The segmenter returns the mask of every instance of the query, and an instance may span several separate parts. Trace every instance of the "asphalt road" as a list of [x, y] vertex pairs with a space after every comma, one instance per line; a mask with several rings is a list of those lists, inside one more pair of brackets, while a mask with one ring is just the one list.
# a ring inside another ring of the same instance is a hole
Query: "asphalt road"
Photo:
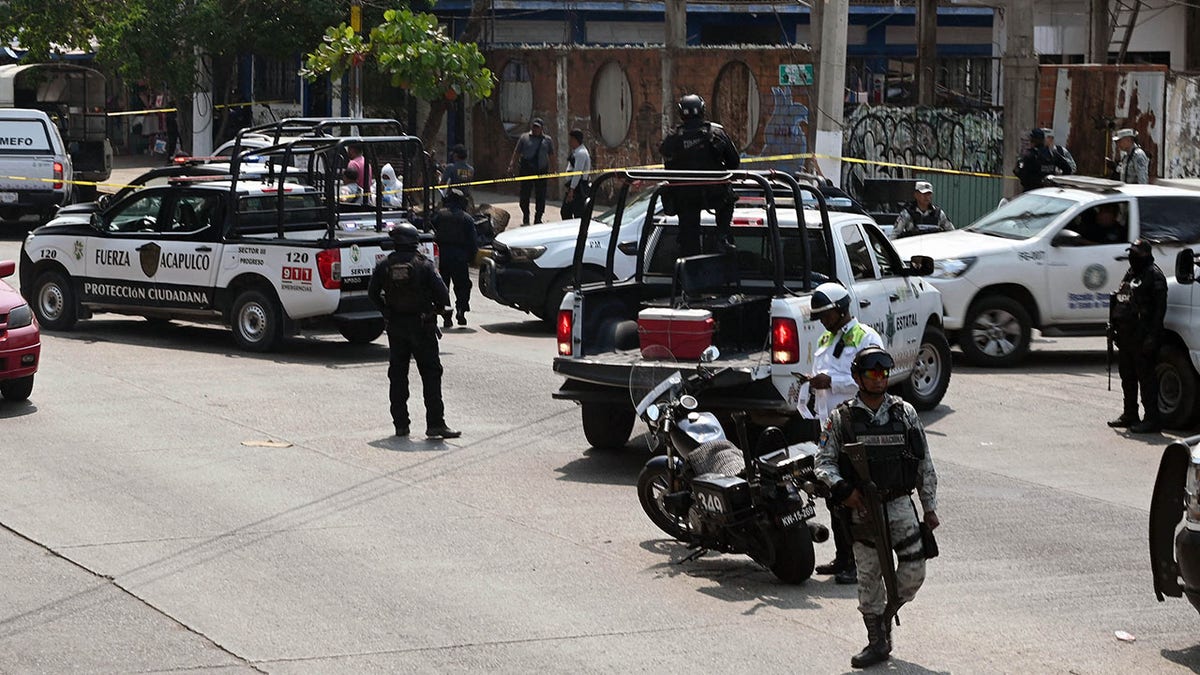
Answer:
[[[226, 328], [101, 315], [66, 334], [45, 335], [42, 367], [29, 404], [0, 404], [0, 672], [243, 670], [274, 672], [414, 671], [593, 672], [844, 672], [865, 638], [853, 590], [818, 577], [799, 587], [783, 586], [745, 557], [714, 555], [679, 565], [688, 550], [664, 538], [639, 509], [633, 483], [647, 453], [637, 437], [621, 452], [588, 449], [574, 405], [551, 400], [553, 340], [532, 318], [478, 297], [467, 328], [448, 331], [442, 345], [448, 420], [465, 434], [450, 442], [394, 439], [387, 413], [386, 344], [352, 346], [331, 334], [302, 335], [271, 356], [240, 354]], [[1119, 391], [1106, 391], [1102, 340], [1040, 340], [1026, 365], [1006, 372], [957, 367], [944, 405], [924, 416], [940, 478], [941, 557], [929, 563], [928, 581], [895, 630], [894, 672], [1180, 672], [1200, 670], [1196, 612], [1184, 600], [1154, 601], [1146, 545], [1148, 501], [1164, 436], [1138, 438], [1111, 431], [1102, 422], [1119, 411]], [[0, 259], [17, 257], [18, 235], [0, 240]], [[1119, 629], [1137, 636], [1135, 643], [1116, 640]]]

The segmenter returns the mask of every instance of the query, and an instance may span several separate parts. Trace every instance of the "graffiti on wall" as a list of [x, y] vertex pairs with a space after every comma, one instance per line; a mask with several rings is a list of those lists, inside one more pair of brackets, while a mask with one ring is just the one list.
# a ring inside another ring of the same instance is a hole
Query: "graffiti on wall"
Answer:
[[[772, 87], [772, 106], [765, 130], [764, 146], [760, 154], [766, 156], [797, 154], [808, 152], [807, 135], [810, 115], [808, 107], [802, 103], [793, 100], [792, 87], [786, 86]], [[801, 170], [803, 161], [799, 159], [773, 163], [772, 167], [782, 171], [795, 172]]]
[[[847, 157], [896, 164], [991, 173], [1004, 173], [1002, 120], [999, 112], [991, 110], [869, 106], [863, 105], [854, 109], [844, 127], [843, 154]], [[859, 185], [865, 178], [911, 178], [912, 171], [896, 167], [853, 163], [843, 163], [842, 186]]]
[[1200, 76], [1175, 75], [1168, 82], [1166, 99], [1164, 144], [1165, 154], [1164, 176], [1168, 178], [1200, 177], [1200, 145], [1194, 140], [1200, 137]]

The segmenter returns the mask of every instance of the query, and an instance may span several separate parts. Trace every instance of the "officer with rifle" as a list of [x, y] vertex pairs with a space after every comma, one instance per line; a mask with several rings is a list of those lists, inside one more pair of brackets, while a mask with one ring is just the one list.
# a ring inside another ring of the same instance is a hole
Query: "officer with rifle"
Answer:
[[[936, 510], [937, 477], [929, 453], [925, 433], [913, 406], [886, 391], [894, 360], [882, 347], [867, 347], [858, 352], [850, 369], [859, 388], [857, 396], [834, 409], [824, 429], [815, 468], [818, 477], [830, 487], [832, 498], [850, 508], [854, 555], [857, 563], [859, 606], [868, 634], [868, 645], [851, 659], [852, 667], [863, 668], [889, 659], [892, 648], [891, 625], [901, 605], [913, 599], [925, 579], [925, 560], [938, 554], [932, 531], [940, 525]], [[910, 497], [916, 489], [925, 515], [923, 524]]]
[[391, 412], [396, 436], [408, 436], [410, 431], [408, 379], [410, 360], [415, 360], [422, 381], [428, 438], [458, 438], [462, 432], [446, 427], [441, 389], [442, 369], [439, 356], [437, 319], [450, 305], [448, 290], [433, 263], [418, 252], [419, 232], [412, 224], [402, 223], [389, 232], [396, 249], [375, 267], [368, 288], [369, 298], [385, 317], [390, 353], [389, 375]]
[[[1108, 422], [1108, 427], [1127, 428], [1133, 433], [1159, 433], [1162, 428], [1158, 405], [1159, 386], [1156, 370], [1167, 303], [1167, 286], [1164, 274], [1154, 262], [1152, 246], [1148, 240], [1138, 239], [1128, 249], [1129, 268], [1118, 289], [1110, 298], [1110, 319], [1108, 327], [1110, 372], [1111, 368], [1111, 346], [1115, 342], [1118, 353], [1118, 363], [1123, 395], [1123, 412], [1119, 417]], [[1144, 416], [1139, 420], [1137, 399], [1140, 386]]]

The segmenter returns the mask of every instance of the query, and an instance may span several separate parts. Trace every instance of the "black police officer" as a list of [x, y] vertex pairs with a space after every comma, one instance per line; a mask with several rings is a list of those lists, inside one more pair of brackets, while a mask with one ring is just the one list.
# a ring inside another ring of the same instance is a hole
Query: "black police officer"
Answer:
[[418, 252], [419, 232], [413, 225], [405, 223], [397, 226], [390, 233], [396, 249], [374, 269], [369, 285], [368, 296], [386, 318], [390, 353], [389, 369], [391, 412], [397, 437], [410, 434], [407, 402], [409, 397], [408, 380], [410, 359], [415, 360], [422, 381], [427, 425], [426, 436], [432, 438], [457, 438], [462, 432], [446, 427], [441, 389], [442, 368], [439, 356], [436, 316], [450, 303], [448, 291], [432, 262]]
[[[478, 249], [477, 234], [473, 217], [465, 211], [468, 197], [462, 187], [452, 186], [447, 191], [443, 207], [436, 212], [431, 221], [440, 253], [440, 273], [447, 285], [453, 287], [458, 326], [466, 326], [465, 313], [470, 310], [469, 303], [472, 285], [469, 271]], [[450, 316], [447, 312], [444, 326], [450, 328]]]
[[[1124, 276], [1118, 289], [1110, 299], [1110, 328], [1118, 350], [1120, 375], [1123, 394], [1123, 414], [1107, 424], [1115, 428], [1129, 428], [1132, 433], [1158, 433], [1162, 428], [1158, 406], [1158, 380], [1155, 372], [1167, 302], [1167, 286], [1164, 274], [1154, 262], [1151, 242], [1139, 238], [1128, 249], [1129, 269]], [[1140, 385], [1144, 416], [1139, 422], [1137, 398]]]
[[[683, 170], [725, 170], [736, 169], [740, 162], [738, 151], [720, 124], [705, 121], [705, 102], [699, 95], [691, 94], [682, 97], [676, 104], [682, 123], [664, 139], [659, 148], [666, 169]], [[678, 239], [681, 257], [701, 253], [700, 228], [700, 216], [703, 209], [714, 209], [716, 214], [718, 246], [723, 250], [732, 247], [730, 226], [736, 199], [729, 184], [672, 187], [666, 199], [678, 217], [679, 229]]]

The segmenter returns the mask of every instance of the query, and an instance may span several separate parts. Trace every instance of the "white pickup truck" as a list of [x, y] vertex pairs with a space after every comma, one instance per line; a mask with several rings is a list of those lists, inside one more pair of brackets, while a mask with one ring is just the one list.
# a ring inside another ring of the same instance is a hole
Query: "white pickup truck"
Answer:
[[30, 109], [10, 108], [0, 110], [0, 221], [32, 218], [44, 223], [59, 206], [69, 203], [73, 195], [72, 178], [72, 161], [57, 127], [44, 111]]
[[[733, 226], [736, 253], [678, 257], [675, 224], [647, 221], [635, 248], [635, 270], [632, 278], [576, 285], [564, 298], [556, 319], [558, 355], [553, 368], [566, 380], [554, 397], [580, 403], [585, 437], [595, 447], [620, 447], [628, 440], [635, 417], [629, 391], [631, 371], [656, 356], [655, 334], [692, 332], [688, 319], [708, 314], [703, 344], [690, 340], [684, 360], [711, 341], [723, 354], [712, 366], [732, 368], [720, 385], [702, 393], [701, 407], [717, 412], [748, 411], [752, 424], [782, 426], [794, 441], [815, 440], [816, 428], [799, 409], [807, 403], [807, 386], [798, 375], [811, 375], [817, 342], [824, 329], [810, 313], [811, 290], [822, 281], [837, 280], [850, 290], [854, 315], [879, 331], [898, 364], [891, 377], [899, 390], [919, 409], [935, 408], [948, 389], [951, 367], [949, 347], [941, 328], [942, 305], [939, 293], [919, 276], [932, 270], [932, 260], [918, 259], [906, 264], [868, 215], [828, 212], [820, 197], [817, 209], [792, 208], [791, 226], [784, 226], [772, 196], [765, 199], [765, 220]], [[733, 179], [741, 188], [786, 195], [791, 204], [802, 204], [805, 190], [786, 174], [624, 171], [600, 175], [595, 185], [615, 177], [659, 181]], [[588, 232], [581, 229], [574, 263], [580, 268]], [[714, 229], [705, 225], [702, 237], [710, 249], [715, 239]], [[605, 248], [620, 245], [619, 236], [611, 236]], [[646, 319], [654, 315], [657, 328]], [[668, 361], [661, 370], [675, 367]]]
[[1051, 178], [1059, 185], [1024, 193], [961, 230], [896, 240], [896, 248], [903, 256], [924, 255], [934, 258], [935, 272], [928, 280], [942, 292], [946, 331], [957, 340], [969, 362], [985, 366], [1009, 366], [1018, 363], [1030, 349], [1032, 328], [1047, 336], [1103, 335], [1108, 316], [1108, 298], [1129, 266], [1118, 258], [1136, 238], [1152, 240], [1158, 261], [1171, 260], [1185, 244], [1200, 242], [1200, 191], [1160, 185], [1134, 185], [1094, 178], [1070, 176]]
[[261, 180], [192, 177], [134, 191], [96, 212], [71, 212], [28, 234], [21, 251], [21, 288], [45, 330], [66, 330], [96, 310], [160, 318], [223, 322], [231, 326], [238, 346], [249, 351], [271, 351], [281, 338], [303, 325], [331, 323], [351, 342], [370, 342], [382, 333], [385, 322], [366, 294], [372, 270], [392, 246], [387, 230], [410, 215], [377, 207], [358, 207], [352, 211], [338, 201], [337, 183], [328, 179], [345, 167], [347, 143], [421, 146], [415, 137], [304, 139], [255, 153], [281, 158], [280, 166], [290, 166], [297, 152], [321, 157], [309, 165], [329, 167], [329, 172], [298, 182], [295, 170], [263, 173]]

